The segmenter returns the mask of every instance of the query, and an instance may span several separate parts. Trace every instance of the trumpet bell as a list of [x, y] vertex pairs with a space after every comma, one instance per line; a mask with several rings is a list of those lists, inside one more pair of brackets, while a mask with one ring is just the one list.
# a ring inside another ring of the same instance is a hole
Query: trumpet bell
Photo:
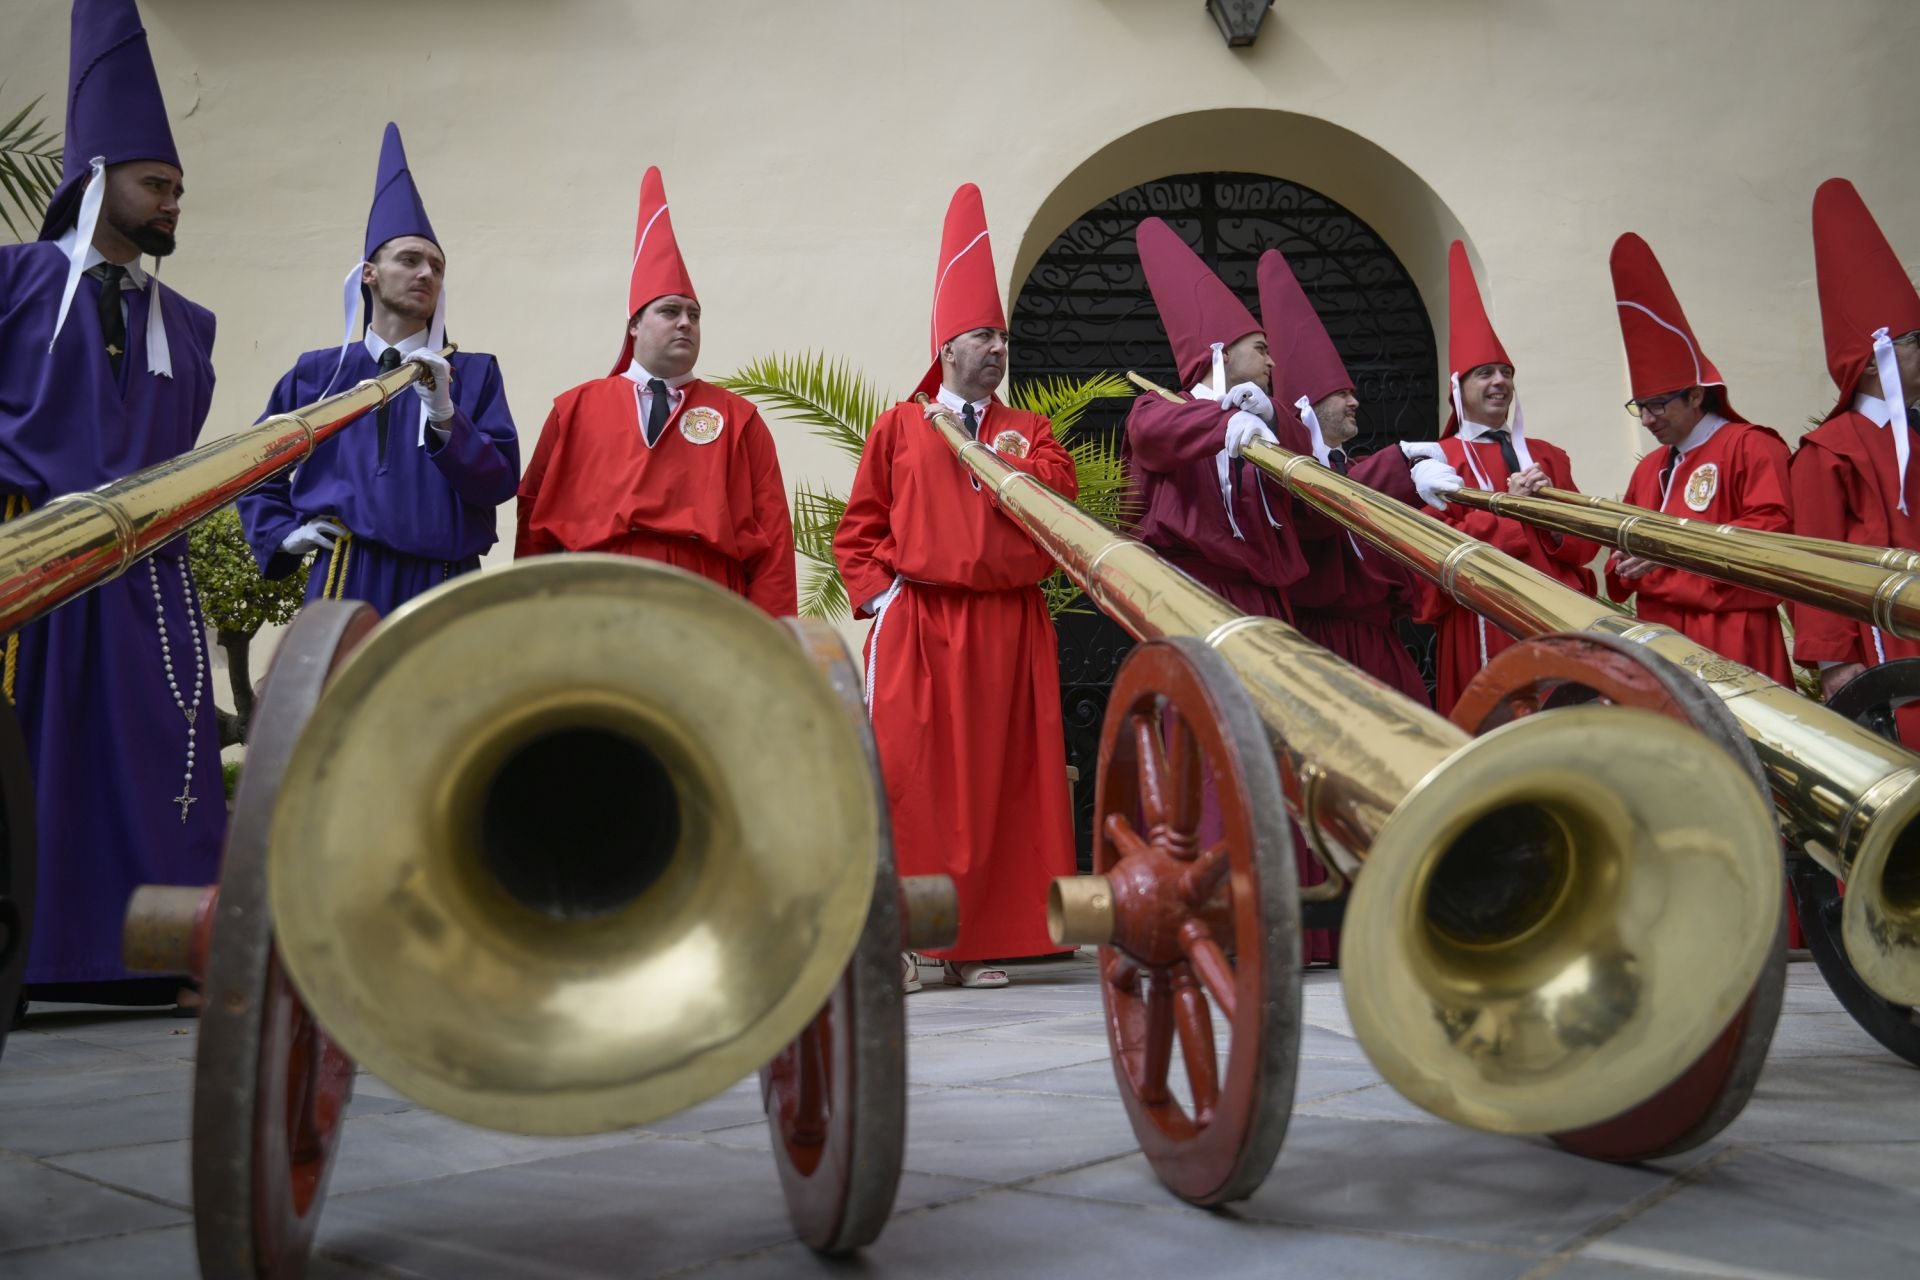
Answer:
[[853, 722], [787, 630], [738, 597], [688, 573], [630, 558], [583, 555], [539, 559], [453, 581], [405, 605], [371, 634], [328, 685], [294, 754], [270, 837], [269, 874], [273, 921], [286, 967], [321, 1024], [347, 1051], [408, 1096], [462, 1120], [521, 1133], [569, 1134], [626, 1127], [676, 1112], [727, 1087], [771, 1058], [813, 1018], [837, 981], [864, 923], [877, 865], [879, 804]]
[[1689, 729], [1652, 711], [1580, 706], [1528, 717], [1478, 737], [1416, 788], [1379, 832], [1348, 906], [1342, 955], [1347, 1002], [1356, 1036], [1380, 1073], [1406, 1097], [1438, 1115], [1476, 1128], [1509, 1133], [1559, 1132], [1599, 1123], [1641, 1103], [1675, 1080], [1717, 1040], [1751, 993], [1767, 961], [1781, 905], [1779, 837], [1744, 770]]

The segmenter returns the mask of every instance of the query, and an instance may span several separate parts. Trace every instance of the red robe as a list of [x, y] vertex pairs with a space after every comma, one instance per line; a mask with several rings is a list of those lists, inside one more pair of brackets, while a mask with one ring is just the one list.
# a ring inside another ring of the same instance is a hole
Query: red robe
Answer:
[[[1436, 626], [1436, 710], [1448, 715], [1465, 687], [1491, 657], [1513, 644], [1513, 639], [1497, 625], [1460, 606], [1434, 586], [1423, 582], [1419, 620]], [[1595, 578], [1588, 566], [1600, 551], [1599, 544], [1585, 539], [1542, 532], [1513, 519], [1450, 504], [1440, 518], [1457, 529], [1490, 544], [1567, 585], [1590, 595], [1595, 591]], [[1470, 445], [1456, 434], [1439, 441], [1448, 460], [1470, 485], [1478, 485], [1482, 476], [1491, 490], [1506, 493], [1509, 472], [1496, 442], [1478, 441]], [[1573, 490], [1570, 463], [1563, 449], [1529, 435], [1526, 442], [1531, 456], [1555, 487]]]
[[606, 552], [655, 559], [699, 574], [746, 597], [771, 615], [790, 616], [798, 612], [793, 539], [786, 492], [770, 433], [750, 401], [699, 379], [685, 383], [681, 403], [652, 447], [645, 442], [635, 384], [625, 376], [610, 376], [577, 386], [556, 398], [520, 487], [515, 558], [568, 551]]
[[[1045, 902], [1052, 879], [1075, 871], [1054, 627], [1039, 586], [1055, 563], [1003, 514], [912, 402], [884, 412], [869, 436], [833, 546], [850, 598], [861, 610], [881, 596], [865, 648], [868, 704], [887, 787], [898, 867], [902, 875], [947, 873], [958, 888], [960, 935], [953, 948], [932, 954], [958, 963], [1054, 952], [1046, 927]], [[1074, 463], [1045, 418], [995, 403], [980, 424], [979, 439], [991, 442], [1014, 430], [1028, 442], [1027, 456], [1002, 458], [1069, 499], [1078, 491]]]
[[[1787, 445], [1769, 428], [1731, 420], [1679, 461], [1663, 497], [1659, 475], [1670, 457], [1670, 448], [1660, 447], [1640, 460], [1626, 490], [1624, 502], [1681, 517], [1784, 533], [1791, 528]], [[1709, 648], [1765, 674], [1791, 689], [1795, 685], [1778, 614], [1779, 597], [1677, 569], [1657, 567], [1636, 579], [1622, 579], [1612, 571], [1612, 557], [1606, 579], [1609, 595], [1617, 601], [1637, 594], [1636, 613], [1642, 620], [1668, 626]]]
[[[1910, 465], [1906, 515], [1897, 510], [1898, 486], [1891, 426], [1883, 428], [1866, 416], [1848, 409], [1831, 417], [1803, 437], [1790, 468], [1795, 533], [1871, 546], [1920, 549], [1920, 474], [1920, 466]], [[1891, 659], [1920, 656], [1920, 641], [1905, 639], [1856, 620], [1809, 606], [1791, 605], [1795, 636], [1794, 659], [1805, 667], [1824, 662], [1875, 665]], [[1910, 450], [1920, 454], [1920, 438], [1909, 437]]]

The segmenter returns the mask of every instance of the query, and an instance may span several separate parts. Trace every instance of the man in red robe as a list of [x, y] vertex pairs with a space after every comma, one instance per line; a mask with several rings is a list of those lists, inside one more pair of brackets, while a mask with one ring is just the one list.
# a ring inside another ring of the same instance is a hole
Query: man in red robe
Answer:
[[575, 551], [607, 552], [659, 560], [707, 577], [779, 617], [797, 614], [797, 590], [791, 522], [785, 488], [770, 432], [750, 401], [695, 377], [702, 313], [675, 240], [659, 170], [649, 167], [643, 180], [629, 288], [627, 330], [611, 375], [572, 388], [556, 398], [520, 487], [516, 557]]
[[[1545, 486], [1574, 489], [1568, 457], [1559, 447], [1527, 435], [1516, 399], [1514, 367], [1488, 319], [1462, 243], [1456, 240], [1450, 247], [1449, 356], [1452, 410], [1440, 440], [1447, 459], [1472, 486], [1530, 496]], [[1423, 584], [1419, 619], [1436, 626], [1437, 710], [1449, 714], [1465, 687], [1491, 657], [1513, 644], [1512, 637], [1430, 585]], [[1578, 590], [1591, 594], [1596, 584], [1589, 566], [1601, 548], [1590, 540], [1539, 531], [1516, 520], [1454, 505], [1440, 517], [1450, 524]]]
[[[1828, 366], [1840, 398], [1824, 422], [1803, 437], [1790, 466], [1795, 530], [1802, 534], [1869, 545], [1920, 549], [1920, 487], [1908, 473], [1913, 444], [1909, 430], [1920, 408], [1920, 299], [1901, 262], [1851, 183], [1835, 178], [1821, 185], [1812, 204], [1815, 259]], [[1794, 657], [1802, 665], [1820, 667], [1822, 687], [1829, 696], [1868, 667], [1893, 659], [1920, 656], [1920, 643], [1812, 606], [1796, 605]], [[1920, 705], [1899, 711], [1900, 734], [1909, 747], [1920, 747]]]
[[[1008, 338], [979, 190], [970, 183], [956, 191], [947, 214], [932, 307], [932, 364], [917, 389], [937, 404], [900, 403], [880, 416], [871, 430], [833, 546], [850, 598], [873, 623], [866, 642], [867, 698], [889, 798], [897, 863], [902, 874], [949, 874], [958, 889], [960, 934], [954, 946], [938, 953], [948, 985], [1004, 987], [1009, 979], [990, 960], [1051, 952], [1044, 907], [1052, 878], [1073, 874], [1074, 858], [1054, 628], [1039, 586], [1054, 564], [994, 503], [927, 420], [938, 404], [950, 411], [1006, 461], [1069, 499], [1078, 491], [1074, 463], [1043, 416], [1009, 408], [994, 396], [1007, 368]], [[904, 959], [905, 989], [919, 988], [912, 957]]]
[[[1409, 503], [1418, 500], [1404, 450], [1383, 450], [1365, 459], [1351, 459], [1344, 448], [1358, 432], [1358, 401], [1352, 377], [1285, 257], [1276, 249], [1261, 256], [1257, 270], [1261, 314], [1274, 364], [1275, 400], [1292, 410], [1308, 432], [1316, 458], [1345, 475], [1363, 468], [1385, 472], [1376, 488]], [[1309, 638], [1424, 706], [1431, 700], [1418, 668], [1394, 630], [1394, 618], [1411, 613], [1419, 582], [1409, 569], [1342, 529], [1309, 548], [1312, 571], [1289, 591], [1296, 626]], [[1438, 453], [1438, 445], [1408, 446]]]
[[[1731, 406], [1723, 378], [1701, 349], [1660, 266], [1644, 240], [1630, 232], [1615, 242], [1611, 266], [1634, 400], [1628, 405], [1662, 447], [1641, 458], [1624, 493], [1625, 502], [1681, 517], [1778, 532], [1791, 529], [1787, 446], [1771, 429], [1746, 422]], [[1615, 551], [1606, 564], [1608, 591], [1616, 601], [1635, 595], [1636, 614], [1644, 620], [1667, 626], [1792, 688], [1793, 677], [1780, 624], [1777, 596], [1672, 568]]]
[[[1294, 504], [1284, 488], [1240, 458], [1250, 441], [1264, 440], [1303, 454], [1314, 449], [1307, 430], [1287, 404], [1275, 404], [1269, 336], [1231, 289], [1159, 218], [1147, 218], [1137, 229], [1136, 242], [1145, 274], [1174, 354], [1179, 381], [1190, 397], [1176, 404], [1154, 394], [1137, 397], [1125, 423], [1123, 449], [1133, 487], [1136, 534], [1156, 552], [1246, 613], [1293, 621], [1289, 592], [1313, 569], [1310, 547], [1336, 538], [1341, 529], [1303, 504]], [[1353, 477], [1394, 497], [1436, 493], [1446, 486], [1442, 464], [1395, 449], [1356, 462]]]

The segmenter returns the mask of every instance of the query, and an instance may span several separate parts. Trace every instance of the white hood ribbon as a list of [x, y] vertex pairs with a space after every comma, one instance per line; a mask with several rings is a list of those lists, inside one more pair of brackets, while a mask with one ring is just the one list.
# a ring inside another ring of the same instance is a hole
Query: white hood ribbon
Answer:
[[[81, 277], [85, 273], [104, 200], [105, 174], [104, 156], [91, 158], [89, 179], [83, 193], [69, 252], [69, 270], [49, 347], [50, 354], [62, 331]], [[149, 275], [149, 306], [146, 335], [148, 373], [171, 378], [173, 374], [157, 276], [159, 262], [156, 257], [155, 269]]]
[[1307, 396], [1303, 395], [1295, 401], [1294, 406], [1298, 416], [1310, 435], [1314, 456], [1324, 466], [1330, 466], [1330, 447], [1326, 444], [1317, 417]]
[[1224, 344], [1216, 342], [1211, 344], [1211, 385], [1214, 395], [1209, 398], [1217, 399], [1224, 394], [1227, 389], [1224, 365]]
[[1903, 515], [1908, 513], [1905, 488], [1909, 457], [1907, 395], [1900, 378], [1895, 350], [1886, 327], [1881, 327], [1873, 333], [1873, 353], [1881, 385], [1881, 397], [1890, 406], [1889, 425], [1894, 428], [1894, 443], [1898, 484], [1898, 509]]
[[[1510, 417], [1510, 440], [1523, 470], [1534, 465], [1525, 437], [1523, 412], [1516, 392], [1513, 398], [1513, 405]], [[1464, 441], [1466, 425], [1469, 421], [1464, 412], [1458, 373], [1451, 376], [1451, 404]], [[1462, 451], [1481, 489], [1491, 490], [1493, 486], [1476, 461], [1473, 450], [1469, 448]]]

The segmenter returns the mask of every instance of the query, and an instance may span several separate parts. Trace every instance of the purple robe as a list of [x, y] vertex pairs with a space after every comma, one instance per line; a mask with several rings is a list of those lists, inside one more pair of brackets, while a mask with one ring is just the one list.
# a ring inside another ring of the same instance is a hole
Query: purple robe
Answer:
[[[479, 556], [496, 542], [495, 508], [515, 495], [519, 477], [519, 447], [497, 362], [488, 354], [462, 352], [451, 357], [455, 413], [439, 427], [449, 434], [442, 445], [430, 430], [421, 445], [422, 400], [410, 390], [390, 402], [385, 457], [381, 456], [376, 412], [370, 412], [324, 443], [289, 476], [278, 476], [238, 502], [246, 537], [265, 577], [280, 578], [298, 567], [298, 558], [279, 552], [282, 541], [298, 527], [320, 516], [331, 516], [353, 533], [351, 540], [315, 558], [306, 598], [334, 597], [364, 600], [384, 614], [447, 578], [477, 568]], [[344, 367], [335, 378], [338, 349], [305, 352], [274, 389], [267, 416], [319, 400], [330, 384], [336, 393], [378, 373], [377, 363], [357, 341], [347, 349]]]
[[[225, 814], [209, 645], [202, 618], [184, 580], [185, 538], [20, 631], [13, 695], [36, 781], [39, 886], [26, 983], [31, 986], [121, 981], [120, 936], [125, 907], [134, 887], [147, 883], [202, 885], [216, 880]], [[145, 357], [147, 291], [127, 291], [127, 351], [118, 380], [109, 365], [97, 312], [101, 284], [85, 275], [51, 355], [47, 349], [69, 265], [55, 241], [0, 247], [0, 491], [37, 508], [56, 496], [94, 488], [192, 449], [204, 422], [213, 389], [214, 316], [162, 284], [173, 377], [149, 374]], [[188, 771], [188, 725], [195, 747]]]

